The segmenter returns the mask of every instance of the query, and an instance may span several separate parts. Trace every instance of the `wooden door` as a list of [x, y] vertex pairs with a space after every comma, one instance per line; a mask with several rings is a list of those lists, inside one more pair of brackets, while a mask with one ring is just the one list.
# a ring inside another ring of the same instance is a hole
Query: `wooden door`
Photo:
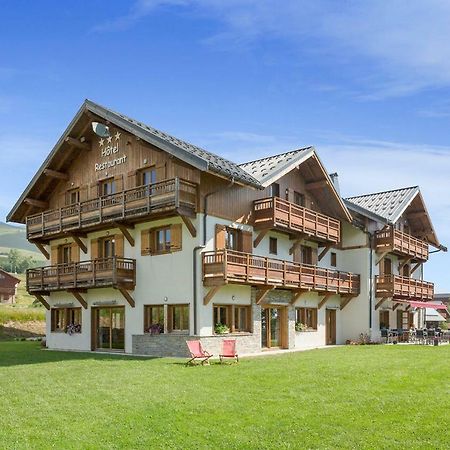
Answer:
[[335, 345], [336, 343], [336, 310], [328, 309], [326, 311], [326, 345]]

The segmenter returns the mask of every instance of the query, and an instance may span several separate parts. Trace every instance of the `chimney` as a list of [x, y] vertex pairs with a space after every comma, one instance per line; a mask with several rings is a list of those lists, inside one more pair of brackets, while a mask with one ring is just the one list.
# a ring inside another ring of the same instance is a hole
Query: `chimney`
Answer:
[[338, 177], [338, 173], [336, 172], [334, 173], [329, 174], [330, 177], [335, 189], [340, 196], [340, 190]]

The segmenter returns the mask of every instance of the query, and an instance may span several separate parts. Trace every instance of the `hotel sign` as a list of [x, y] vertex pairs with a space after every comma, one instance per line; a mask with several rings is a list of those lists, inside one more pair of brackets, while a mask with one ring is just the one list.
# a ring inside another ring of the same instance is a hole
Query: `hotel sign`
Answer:
[[114, 136], [110, 136], [106, 138], [101, 138], [99, 141], [99, 147], [101, 151], [101, 158], [104, 159], [108, 158], [107, 160], [95, 164], [95, 172], [108, 169], [122, 164], [126, 162], [127, 157], [128, 156], [124, 154], [120, 156], [117, 155], [120, 151], [119, 145], [121, 132], [116, 132]]

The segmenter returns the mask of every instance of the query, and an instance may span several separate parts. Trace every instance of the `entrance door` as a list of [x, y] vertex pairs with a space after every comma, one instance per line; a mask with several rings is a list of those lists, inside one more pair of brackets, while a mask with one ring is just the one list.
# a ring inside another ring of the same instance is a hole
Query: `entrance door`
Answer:
[[263, 348], [285, 348], [284, 329], [287, 325], [286, 322], [286, 312], [285, 308], [273, 308], [270, 307], [261, 309], [261, 343]]
[[326, 345], [335, 345], [336, 343], [336, 310], [328, 309], [326, 311]]
[[95, 329], [95, 342], [94, 349], [99, 350], [110, 350], [123, 351], [125, 342], [125, 307], [108, 307], [106, 308], [98, 308], [93, 310]]

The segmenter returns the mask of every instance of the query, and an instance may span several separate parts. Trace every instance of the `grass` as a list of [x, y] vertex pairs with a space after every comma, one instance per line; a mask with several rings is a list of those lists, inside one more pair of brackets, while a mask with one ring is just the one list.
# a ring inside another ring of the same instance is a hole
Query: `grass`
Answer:
[[172, 359], [150, 359], [82, 353], [57, 352], [40, 350], [35, 342], [0, 342], [0, 447], [10, 449], [34, 448], [96, 449], [141, 448], [293, 448], [360, 449], [447, 448], [450, 440], [448, 407], [450, 356], [450, 346], [433, 347], [411, 346], [352, 346], [244, 360], [238, 365], [221, 366], [215, 363], [208, 367], [185, 367], [183, 361]]
[[4, 325], [6, 323], [11, 321], [20, 323], [34, 321], [45, 321], [45, 312], [44, 308], [20, 308], [2, 305], [0, 308], [0, 325]]

